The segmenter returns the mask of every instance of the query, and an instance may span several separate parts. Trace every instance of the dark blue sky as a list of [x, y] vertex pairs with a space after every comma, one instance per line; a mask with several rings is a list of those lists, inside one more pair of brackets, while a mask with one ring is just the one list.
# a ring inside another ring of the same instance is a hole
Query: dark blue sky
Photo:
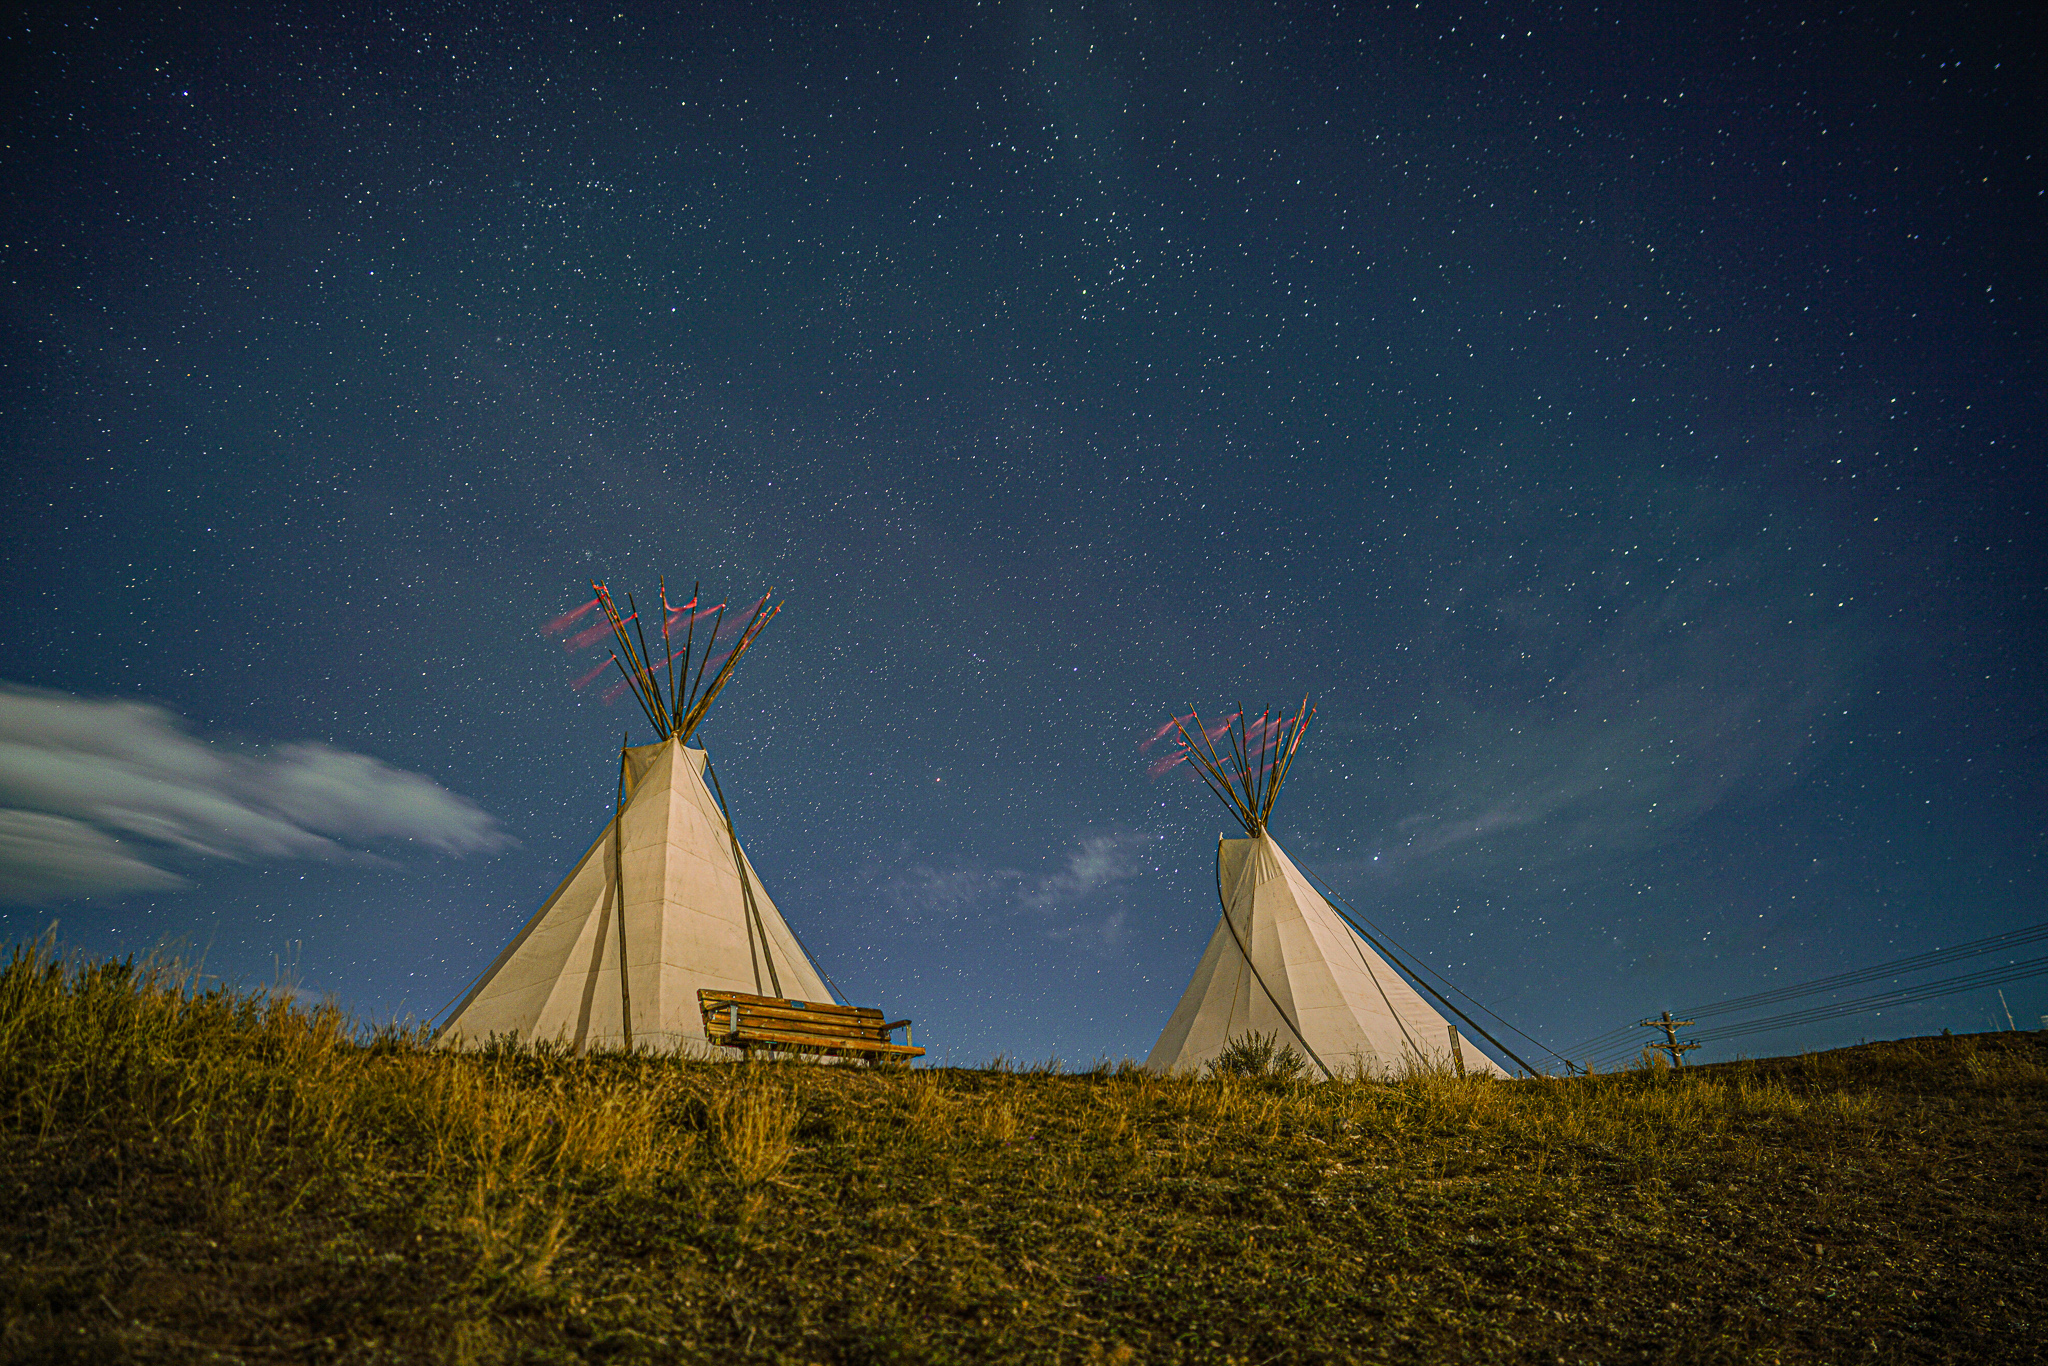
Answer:
[[[1148, 779], [1136, 744], [1176, 708], [1314, 702], [1320, 712], [1272, 826], [1287, 849], [1476, 996], [1559, 1049], [1630, 1019], [2044, 921], [2044, 540], [2042, 29], [2021, 7], [1834, 8], [1129, 6], [988, 4], [903, 8], [442, 7], [45, 10], [6, 28], [0, 406], [10, 547], [0, 564], [0, 927], [110, 953], [182, 937], [232, 978], [297, 977], [375, 1019], [440, 1008], [530, 914], [605, 820], [628, 710], [570, 690], [580, 665], [536, 629], [602, 578], [644, 596], [659, 574], [748, 602], [771, 585], [788, 600], [702, 731], [770, 892], [843, 989], [918, 1020], [936, 1058], [1144, 1056], [1216, 923], [1212, 843], [1226, 816], [1198, 787]], [[1710, 1058], [1992, 1023], [1984, 992], [1713, 1047]], [[2048, 1011], [2048, 977], [2004, 988], [2022, 1025]]]

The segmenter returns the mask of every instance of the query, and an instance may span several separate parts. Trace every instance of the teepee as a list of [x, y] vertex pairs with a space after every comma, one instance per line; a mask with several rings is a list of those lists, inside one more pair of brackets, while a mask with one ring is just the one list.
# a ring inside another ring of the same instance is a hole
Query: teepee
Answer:
[[[501, 1036], [525, 1042], [559, 1041], [577, 1048], [624, 1046], [709, 1054], [697, 993], [702, 988], [825, 1002], [834, 997], [769, 897], [738, 839], [707, 751], [685, 744], [761, 629], [780, 610], [763, 597], [741, 629], [721, 640], [722, 606], [691, 678], [695, 622], [696, 598], [678, 608], [661, 599], [665, 668], [657, 674], [629, 598], [629, 614], [621, 617], [604, 586], [593, 584], [616, 644], [614, 659], [659, 738], [652, 744], [622, 748], [615, 816], [561, 884], [459, 1001], [435, 1037], [443, 1046], [473, 1046]], [[671, 626], [687, 626], [680, 657], [670, 647]]]
[[1159, 733], [1178, 729], [1181, 747], [1157, 766], [1162, 771], [1185, 761], [1224, 803], [1247, 837], [1218, 839], [1217, 883], [1222, 915], [1192, 979], [1145, 1064], [1156, 1073], [1200, 1071], [1235, 1041], [1256, 1034], [1297, 1050], [1317, 1078], [1393, 1075], [1418, 1066], [1507, 1075], [1432, 1007], [1314, 887], [1271, 836], [1266, 822], [1312, 715], [1305, 703], [1294, 717], [1266, 715], [1248, 723], [1242, 712], [1216, 727], [1205, 727], [1197, 715], [1177, 719]]

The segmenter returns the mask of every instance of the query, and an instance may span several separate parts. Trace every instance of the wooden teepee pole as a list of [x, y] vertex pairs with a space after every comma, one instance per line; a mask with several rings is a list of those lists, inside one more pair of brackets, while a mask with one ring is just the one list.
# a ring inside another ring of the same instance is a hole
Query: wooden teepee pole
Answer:
[[[699, 615], [695, 606], [701, 597], [701, 580], [693, 585], [691, 605], [692, 614], [686, 625], [686, 639], [682, 674], [683, 682], [687, 680], [694, 638], [694, 627]], [[687, 711], [687, 699], [678, 699], [678, 708], [683, 711]]]
[[660, 689], [652, 675], [643, 627], [637, 608], [629, 593], [629, 607], [633, 608], [631, 619], [639, 642], [640, 671], [658, 721], [657, 730], [665, 736], [672, 733], [673, 729]]
[[669, 627], [671, 612], [665, 593], [665, 575], [658, 578], [658, 596], [662, 619], [661, 630], [665, 654], [665, 667], [668, 686], [669, 713], [674, 714], [674, 656]]
[[1190, 707], [1190, 719], [1194, 722], [1195, 730], [1191, 736], [1185, 725], [1176, 718], [1176, 725], [1190, 759], [1196, 766], [1197, 771], [1250, 835], [1256, 833], [1248, 812], [1238, 798], [1225, 761], [1217, 752], [1198, 711]]
[[[680, 727], [680, 733], [686, 736], [693, 732], [703, 715], [730, 679], [741, 657], [746, 653], [761, 630], [780, 611], [780, 604], [768, 607], [768, 596], [772, 596], [772, 588], [759, 605], [717, 674], [685, 716]], [[707, 647], [707, 663], [711, 650]]]
[[[729, 833], [736, 871], [740, 881], [745, 911], [751, 917], [750, 937], [757, 933], [761, 946], [761, 956], [768, 969], [770, 984], [776, 997], [782, 994], [764, 921], [753, 892], [753, 881], [720, 785], [707, 754], [705, 764], [706, 774], [710, 777], [716, 798]], [[756, 969], [756, 984], [758, 989], [760, 977]]]
[[626, 935], [626, 902], [623, 884], [622, 837], [624, 791], [628, 763], [627, 736], [623, 735], [614, 822], [612, 831], [613, 885], [617, 916], [622, 1009], [622, 1029], [624, 1046], [629, 1050], [633, 1048], [631, 995]]
[[692, 682], [689, 696], [686, 700], [686, 714], [695, 711], [695, 700], [700, 687], [704, 668], [708, 665], [727, 606], [722, 603], [715, 616], [713, 628], [708, 638], [706, 651], [699, 663], [696, 675]]
[[[593, 582], [593, 587], [613, 634], [616, 647], [614, 657], [650, 723], [658, 733], [666, 734], [665, 718], [647, 665], [635, 652], [632, 636], [625, 630], [626, 619], [622, 619], [604, 586]], [[636, 610], [631, 619], [638, 619]]]

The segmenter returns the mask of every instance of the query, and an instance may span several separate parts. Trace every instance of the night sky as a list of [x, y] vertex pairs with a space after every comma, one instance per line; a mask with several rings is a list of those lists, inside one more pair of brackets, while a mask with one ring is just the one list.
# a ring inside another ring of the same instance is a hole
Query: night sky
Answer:
[[[786, 602], [701, 730], [770, 893], [841, 989], [917, 1022], [934, 1061], [1145, 1056], [1217, 923], [1213, 840], [1229, 818], [1183, 771], [1149, 779], [1139, 744], [1177, 709], [1318, 707], [1272, 827], [1284, 848], [1468, 992], [1555, 1049], [1649, 1015], [2044, 922], [2048, 625], [2043, 392], [2044, 42], [2031, 8], [1607, 7], [963, 4], [928, 7], [157, 6], [43, 9], [6, 27], [0, 405], [7, 539], [0, 575], [0, 931], [120, 955], [178, 941], [231, 982], [289, 981], [375, 1022], [437, 1012], [533, 913], [610, 815], [620, 737], [652, 738], [631, 704], [570, 687], [594, 658], [540, 632], [601, 579], [647, 603], [657, 578], [749, 604], [771, 585]], [[1988, 990], [1709, 1046], [1696, 1060], [2007, 1023]], [[2048, 1013], [2048, 976], [2002, 988], [2022, 1028]]]

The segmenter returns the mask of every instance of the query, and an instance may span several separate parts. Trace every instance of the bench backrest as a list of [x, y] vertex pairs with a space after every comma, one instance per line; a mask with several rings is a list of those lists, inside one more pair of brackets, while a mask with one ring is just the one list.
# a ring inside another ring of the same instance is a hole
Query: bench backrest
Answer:
[[888, 1042], [881, 1010], [700, 988], [698, 995], [708, 1034], [716, 1034], [734, 1026], [818, 1037], [822, 1043], [834, 1038]]

